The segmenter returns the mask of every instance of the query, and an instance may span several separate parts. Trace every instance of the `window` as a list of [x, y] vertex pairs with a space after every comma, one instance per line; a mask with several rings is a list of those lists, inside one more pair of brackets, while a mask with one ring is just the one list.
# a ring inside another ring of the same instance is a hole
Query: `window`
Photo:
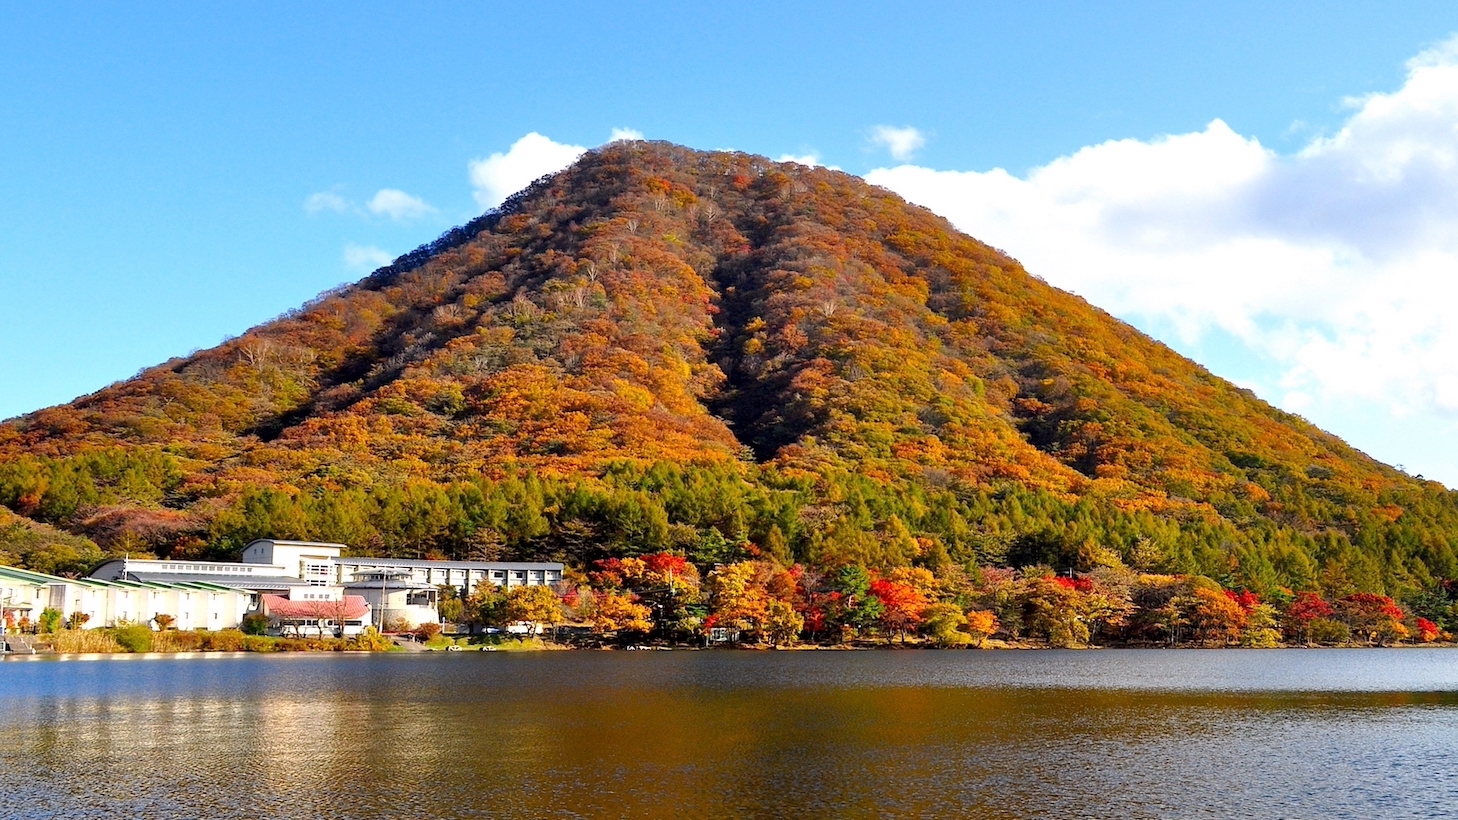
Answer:
[[303, 562], [302, 575], [310, 585], [317, 586], [328, 586], [330, 578], [330, 565], [327, 563], [311, 562], [307, 561]]

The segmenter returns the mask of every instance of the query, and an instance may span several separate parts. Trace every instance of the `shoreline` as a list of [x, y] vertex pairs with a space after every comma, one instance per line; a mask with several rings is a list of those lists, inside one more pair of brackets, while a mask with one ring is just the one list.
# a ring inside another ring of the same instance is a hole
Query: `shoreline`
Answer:
[[801, 644], [790, 646], [755, 645], [709, 646], [636, 644], [623, 646], [577, 646], [544, 642], [540, 645], [523, 645], [504, 647], [489, 644], [462, 646], [454, 650], [418, 645], [408, 648], [393, 644], [388, 648], [374, 650], [318, 648], [255, 650], [213, 650], [74, 652], [37, 651], [0, 653], [0, 661], [23, 660], [64, 660], [89, 661], [121, 658], [151, 660], [182, 657], [212, 659], [261, 655], [286, 656], [412, 654], [433, 654], [450, 655], [456, 652], [502, 652], [506, 653], [570, 651], [577, 652], [678, 651], [701, 652], [850, 652], [873, 651], [989, 652], [1134, 650], [1139, 651], [1214, 651], [1237, 650], [1264, 651], [1295, 650], [1363, 650], [1458, 649], [1458, 643], [1432, 643], [1384, 645], [1356, 644], [1306, 645], [1296, 644], [1267, 647], [1127, 644], [1060, 647], [1026, 643], [1013, 644], [1002, 642], [981, 647], [920, 645], [833, 645]]

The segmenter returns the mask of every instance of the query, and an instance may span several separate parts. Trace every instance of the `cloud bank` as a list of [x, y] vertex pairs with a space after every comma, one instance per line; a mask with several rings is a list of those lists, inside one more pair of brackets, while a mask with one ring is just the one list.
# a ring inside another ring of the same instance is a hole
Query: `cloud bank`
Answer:
[[[470, 181], [478, 204], [487, 209], [498, 206], [510, 195], [524, 188], [539, 177], [564, 169], [577, 160], [587, 149], [581, 146], [558, 143], [536, 132], [531, 132], [517, 140], [505, 153], [493, 153], [489, 157], [470, 162], [468, 168]], [[614, 139], [628, 138], [629, 129], [613, 129]]]
[[1296, 154], [1281, 156], [1216, 119], [1200, 132], [1092, 145], [1019, 177], [1000, 169], [984, 172], [941, 171], [910, 165], [875, 170], [865, 177], [947, 217], [962, 230], [1009, 252], [1035, 273], [1120, 315], [1171, 324], [1191, 342], [1221, 330], [1279, 366], [1276, 400], [1290, 409], [1357, 401], [1385, 409], [1395, 420], [1421, 414], [1458, 428], [1458, 62], [1457, 37], [1411, 60], [1401, 89], [1346, 101], [1352, 112], [1338, 133], [1314, 140]]

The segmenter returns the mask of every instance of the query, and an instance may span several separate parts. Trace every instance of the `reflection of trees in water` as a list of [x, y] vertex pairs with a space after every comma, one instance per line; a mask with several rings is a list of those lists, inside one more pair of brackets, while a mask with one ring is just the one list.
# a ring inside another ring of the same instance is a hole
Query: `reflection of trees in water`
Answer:
[[[1366, 653], [1263, 653], [1139, 652], [1038, 653], [804, 652], [442, 654], [437, 656], [315, 656], [7, 665], [0, 672], [0, 769], [26, 773], [0, 795], [0, 817], [61, 813], [104, 816], [453, 817], [468, 815], [532, 818], [570, 813], [585, 817], [856, 816], [1327, 816], [1340, 813], [1411, 814], [1445, 793], [1429, 766], [1384, 767], [1384, 787], [1355, 798], [1341, 790], [1360, 779], [1328, 776], [1385, 761], [1435, 759], [1458, 730], [1458, 694], [1447, 692], [1170, 691], [1216, 668], [1266, 686], [1314, 685], [1344, 675], [1347, 681], [1403, 680], [1418, 688], [1443, 683], [1426, 650]], [[1294, 663], [1306, 684], [1276, 674]], [[1384, 811], [1362, 800], [1385, 799]]]

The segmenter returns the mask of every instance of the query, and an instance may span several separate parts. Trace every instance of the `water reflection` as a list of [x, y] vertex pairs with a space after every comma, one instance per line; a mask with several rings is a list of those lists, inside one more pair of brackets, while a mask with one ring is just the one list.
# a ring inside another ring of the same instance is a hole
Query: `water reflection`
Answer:
[[771, 653], [552, 653], [536, 655], [316, 656], [0, 664], [0, 766], [12, 787], [0, 792], [0, 817], [721, 817], [740, 816], [947, 817], [1428, 817], [1442, 815], [1458, 796], [1458, 652], [1405, 650], [1399, 652]]

